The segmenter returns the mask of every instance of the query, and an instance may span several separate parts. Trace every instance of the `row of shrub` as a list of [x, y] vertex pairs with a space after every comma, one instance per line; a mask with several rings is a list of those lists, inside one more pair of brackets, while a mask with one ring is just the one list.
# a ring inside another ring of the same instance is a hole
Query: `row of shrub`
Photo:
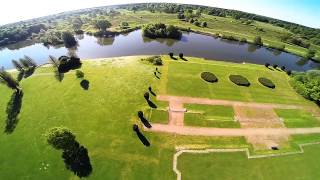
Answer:
[[[293, 74], [292, 73], [292, 71], [290, 70], [286, 70], [286, 67], [285, 66], [281, 66], [280, 68], [283, 72], [284, 71], [289, 75]], [[278, 69], [279, 66], [277, 64], [273, 64], [272, 66], [274, 69]], [[271, 64], [267, 63], [265, 63], [265, 67], [270, 68]]]
[[200, 22], [198, 19], [195, 19], [191, 18], [188, 22], [195, 25], [195, 26], [202, 27], [207, 27], [207, 22], [205, 21]]
[[[240, 86], [245, 86], [247, 87], [251, 85], [251, 84], [248, 80], [248, 79], [240, 75], [230, 75], [229, 77], [230, 81]], [[206, 81], [212, 83], [218, 82], [218, 79], [213, 73], [209, 72], [202, 72], [201, 74], [201, 78]], [[269, 79], [262, 77], [261, 76], [258, 80], [261, 84], [269, 88], [275, 88], [275, 84]]]

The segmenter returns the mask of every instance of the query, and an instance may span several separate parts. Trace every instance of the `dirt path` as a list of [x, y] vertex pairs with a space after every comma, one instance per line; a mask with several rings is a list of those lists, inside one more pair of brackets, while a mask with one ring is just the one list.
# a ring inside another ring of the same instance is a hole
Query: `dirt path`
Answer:
[[270, 135], [277, 136], [297, 134], [305, 134], [320, 133], [320, 127], [312, 128], [214, 128], [196, 127], [176, 126], [172, 125], [156, 124], [152, 124], [152, 128], [149, 129], [145, 128], [146, 131], [162, 132], [183, 135], [206, 136], [252, 136], [257, 135], [255, 136], [261, 135], [266, 136]]
[[222, 100], [215, 99], [201, 98], [185, 97], [175, 96], [160, 95], [156, 98], [161, 101], [169, 101], [169, 102], [173, 101], [178, 102], [184, 104], [199, 104], [216, 105], [235, 106], [242, 106], [256, 108], [269, 108], [288, 109], [300, 109], [305, 107], [303, 106], [294, 105], [278, 104], [265, 103], [245, 102], [238, 101]]

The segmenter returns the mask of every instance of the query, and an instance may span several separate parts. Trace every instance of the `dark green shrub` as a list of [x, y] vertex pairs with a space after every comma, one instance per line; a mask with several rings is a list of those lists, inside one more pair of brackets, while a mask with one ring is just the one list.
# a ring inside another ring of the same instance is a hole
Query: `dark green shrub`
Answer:
[[207, 22], [205, 21], [203, 22], [202, 23], [202, 27], [207, 27]]
[[275, 69], [279, 66], [275, 64], [273, 66], [274, 70]]
[[293, 73], [292, 72], [291, 70], [287, 70], [286, 74], [287, 72], [287, 76], [288, 74], [289, 76]]
[[218, 79], [213, 73], [209, 72], [202, 72], [201, 74], [201, 78], [206, 81], [212, 83], [219, 81], [218, 80]]
[[182, 60], [184, 56], [183, 53], [179, 53], [179, 56]]
[[174, 54], [172, 53], [174, 52], [170, 52], [168, 55], [172, 58]]
[[153, 64], [154, 65], [159, 66], [163, 65], [163, 63], [161, 57], [162, 56], [152, 56], [145, 59], [141, 59], [144, 60], [145, 60]]
[[269, 68], [268, 67], [271, 65], [269, 63], [265, 63], [265, 67]]
[[56, 127], [49, 129], [46, 133], [47, 142], [51, 145], [56, 149], [68, 149], [73, 145], [75, 141], [75, 137], [70, 130], [64, 127]]
[[286, 69], [285, 66], [282, 66], [281, 69], [283, 71]]
[[246, 86], [246, 87], [250, 86], [250, 82], [244, 77], [240, 75], [230, 75], [229, 78], [232, 82], [240, 86]]
[[257, 80], [263, 85], [270, 88], [275, 88], [275, 84], [270, 80], [266, 78], [262, 77]]
[[147, 100], [149, 100], [150, 94], [149, 96], [149, 92], [145, 92], [144, 94], [144, 98]]
[[84, 73], [82, 71], [78, 70], [76, 70], [76, 77], [79, 78], [83, 78], [84, 77]]
[[262, 40], [260, 36], [256, 36], [258, 37], [255, 37], [253, 43], [256, 45], [262, 46], [263, 44]]

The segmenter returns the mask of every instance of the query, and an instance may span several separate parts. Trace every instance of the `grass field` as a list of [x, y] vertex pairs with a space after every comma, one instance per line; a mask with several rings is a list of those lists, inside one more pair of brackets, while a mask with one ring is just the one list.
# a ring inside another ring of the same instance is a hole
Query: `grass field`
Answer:
[[302, 179], [317, 179], [320, 175], [320, 167], [318, 162], [320, 153], [320, 145], [312, 145], [304, 147], [305, 153], [285, 156], [264, 158], [252, 159], [248, 159], [246, 154], [244, 152], [224, 153], [195, 154], [185, 153], [180, 156], [178, 162], [178, 168], [182, 174], [182, 179], [187, 180], [204, 180], [209, 178], [212, 179], [217, 179], [258, 180], [263, 179], [268, 180], [293, 179], [291, 180]]
[[[286, 82], [288, 77], [282, 72], [268, 70], [260, 66], [252, 65], [243, 65], [220, 62], [208, 62], [195, 58], [188, 58], [189, 62], [172, 61], [165, 57], [165, 65], [160, 69], [162, 73], [161, 80], [156, 79], [153, 74], [155, 67], [138, 60], [142, 57], [120, 57], [97, 61], [85, 61], [81, 69], [85, 74], [85, 79], [90, 81], [89, 91], [83, 90], [80, 85], [80, 80], [76, 78], [74, 71], [66, 73], [62, 83], [55, 79], [51, 68], [40, 68], [30, 78], [22, 80], [21, 84], [24, 94], [22, 104], [22, 108], [16, 128], [11, 134], [0, 133], [0, 168], [0, 179], [12, 180], [21, 179], [78, 179], [71, 171], [67, 170], [61, 157], [62, 152], [53, 149], [47, 142], [43, 134], [51, 127], [60, 126], [68, 127], [76, 136], [77, 141], [88, 149], [89, 155], [93, 170], [88, 179], [175, 179], [176, 177], [172, 169], [172, 161], [176, 146], [182, 146], [192, 148], [250, 148], [244, 137], [200, 137], [173, 135], [147, 132], [142, 132], [152, 145], [148, 148], [143, 146], [132, 129], [132, 125], [137, 122], [142, 129], [141, 124], [137, 117], [137, 111], [150, 109], [143, 96], [151, 85], [157, 95], [165, 91], [169, 94], [190, 95], [194, 96], [220, 98], [224, 96], [228, 99], [234, 99], [244, 101], [263, 101], [285, 103], [310, 104], [292, 91]], [[234, 86], [223, 76], [226, 66], [231, 72], [240, 73], [248, 77], [252, 83], [252, 87], [246, 88]], [[5, 130], [6, 106], [12, 93], [6, 86], [0, 86], [0, 117], [3, 121], [0, 125], [1, 129]], [[278, 87], [274, 90], [266, 89], [255, 81], [254, 73], [262, 74], [271, 78]], [[219, 77], [219, 83], [212, 85], [206, 84], [199, 76], [202, 70], [211, 70]], [[165, 114], [162, 110], [168, 106], [167, 102], [158, 102], [152, 95], [151, 99], [158, 107], [153, 116], [164, 118]], [[220, 113], [219, 117], [225, 116], [228, 120], [232, 115], [232, 111], [221, 107], [208, 111], [208, 117], [212, 117], [212, 113]], [[302, 142], [306, 142], [318, 140], [320, 136], [314, 135], [303, 138], [295, 137]], [[313, 166], [316, 159], [306, 158], [304, 162], [305, 166]], [[310, 156], [319, 157], [313, 150], [302, 156]], [[230, 157], [229, 160], [242, 158], [243, 154]], [[263, 171], [265, 166], [260, 161], [257, 167]], [[203, 107], [192, 107], [196, 110], [203, 110]], [[45, 170], [42, 164], [50, 164]], [[166, 119], [160, 118], [161, 123], [165, 123]], [[258, 97], [263, 95], [265, 99]], [[197, 164], [197, 158], [193, 158]], [[198, 87], [195, 92], [194, 86]], [[212, 164], [217, 165], [218, 161]]]
[[[187, 58], [189, 61], [168, 61], [167, 66], [162, 68], [167, 68], [167, 83], [163, 85], [161, 93], [167, 93], [171, 95], [185, 96], [232, 100], [241, 101], [270, 103], [293, 104], [312, 104], [303, 98], [294, 91], [288, 82], [289, 77], [284, 72], [276, 70], [271, 70], [262, 66], [250, 64], [237, 64], [222, 62], [210, 62], [197, 58]], [[247, 78], [251, 84], [249, 87], [245, 87], [234, 85], [229, 79], [230, 74], [238, 74]], [[218, 83], [209, 83], [204, 81], [200, 78], [200, 74], [205, 71], [209, 71], [216, 75], [218, 79]], [[258, 77], [265, 77], [273, 81], [276, 86], [276, 89], [270, 89], [265, 87], [258, 82]]]
[[[37, 70], [35, 75], [20, 82], [24, 92], [22, 107], [17, 126], [12, 134], [0, 133], [0, 154], [0, 173], [1, 179], [11, 180], [22, 179], [76, 179], [72, 172], [67, 170], [61, 157], [62, 152], [53, 149], [46, 141], [43, 135], [47, 129], [57, 126], [65, 126], [71, 129], [76, 135], [76, 139], [87, 148], [93, 169], [89, 179], [175, 179], [175, 175], [172, 170], [172, 159], [176, 145], [194, 144], [205, 147], [247, 147], [246, 141], [242, 138], [199, 137], [179, 136], [149, 133], [144, 133], [152, 145], [148, 148], [144, 147], [132, 130], [132, 123], [140, 123], [136, 117], [137, 110], [145, 110], [148, 106], [143, 97], [143, 93], [147, 91], [148, 85], [154, 85], [158, 81], [153, 77], [154, 66], [138, 62], [138, 58], [131, 57], [127, 58], [112, 58], [105, 61], [90, 61], [84, 63], [82, 70], [85, 74], [85, 78], [91, 82], [88, 92], [84, 90], [79, 86], [80, 80], [76, 79], [74, 72], [66, 73], [63, 81], [59, 82], [50, 74], [51, 70], [46, 68]], [[4, 130], [6, 116], [5, 112], [7, 103], [12, 93], [7, 87], [0, 86], [1, 97], [0, 102], [0, 117], [2, 121], [0, 128]], [[43, 170], [43, 164], [50, 164], [47, 170]]]
[[190, 126], [214, 127], [227, 128], [239, 128], [240, 124], [234, 120], [234, 115], [233, 108], [229, 106], [217, 106], [203, 105], [191, 104], [187, 104], [184, 106], [187, 110], [187, 113], [185, 113], [185, 122], [184, 120], [185, 125]]
[[286, 127], [290, 128], [299, 127], [313, 127], [320, 126], [320, 121], [310, 113], [303, 110], [295, 110], [281, 109], [277, 109], [276, 112], [277, 113], [279, 117], [283, 119]]

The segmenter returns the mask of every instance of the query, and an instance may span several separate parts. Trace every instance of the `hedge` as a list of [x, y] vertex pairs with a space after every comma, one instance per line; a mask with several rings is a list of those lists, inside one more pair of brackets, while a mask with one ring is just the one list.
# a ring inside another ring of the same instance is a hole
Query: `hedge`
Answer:
[[266, 78], [262, 77], [261, 76], [258, 80], [261, 84], [269, 88], [273, 88], [271, 89], [275, 88], [275, 84], [270, 80]]
[[206, 81], [212, 83], [219, 81], [218, 80], [218, 79], [213, 73], [209, 72], [202, 72], [201, 74], [201, 78]]
[[250, 86], [250, 82], [244, 77], [240, 75], [230, 75], [229, 78], [232, 82], [240, 86], [246, 86], [246, 87]]

